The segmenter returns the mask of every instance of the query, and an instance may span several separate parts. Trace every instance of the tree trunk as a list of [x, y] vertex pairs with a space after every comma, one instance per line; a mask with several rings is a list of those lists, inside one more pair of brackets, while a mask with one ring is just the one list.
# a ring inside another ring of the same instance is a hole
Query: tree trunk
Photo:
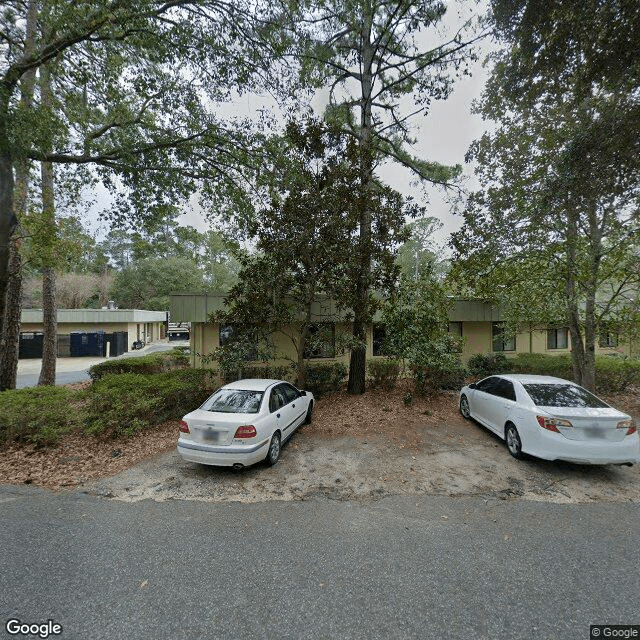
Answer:
[[572, 205], [568, 203], [567, 210], [568, 214], [566, 244], [567, 249], [566, 262], [566, 279], [565, 286], [569, 327], [569, 331], [571, 338], [571, 355], [574, 381], [579, 384], [583, 384], [585, 356], [579, 305], [576, 288], [577, 248], [578, 222], [578, 213]]
[[[55, 254], [56, 232], [53, 165], [49, 162], [41, 162], [42, 195], [42, 222], [48, 229], [47, 246], [42, 248], [44, 266], [43, 272], [43, 344], [42, 365], [38, 385], [55, 385], [57, 346], [57, 318], [55, 280]], [[40, 70], [42, 106], [46, 109], [50, 108], [52, 103], [50, 77], [47, 69], [44, 65]]]
[[6, 311], [3, 326], [3, 334], [0, 343], [0, 391], [16, 388], [17, 370], [19, 354], [19, 341], [21, 321], [22, 301], [22, 265], [21, 246], [22, 238], [14, 236], [11, 246], [11, 257], [9, 279], [6, 302]]
[[[10, 256], [9, 277], [6, 295], [0, 304], [0, 390], [14, 389], [16, 385], [22, 308], [23, 303], [21, 237], [14, 236], [10, 246]], [[20, 159], [16, 164], [15, 199], [15, 215], [18, 221], [24, 215], [27, 209], [29, 182], [29, 164], [27, 160]], [[36, 0], [29, 0], [26, 19], [26, 30], [24, 50], [26, 55], [31, 55], [34, 48], [37, 24], [37, 7]], [[26, 72], [20, 81], [21, 97], [21, 105], [28, 109], [32, 104], [35, 80], [35, 68]], [[4, 185], [4, 177], [0, 170], [0, 193]], [[3, 203], [0, 207], [0, 216], [5, 212]], [[0, 232], [0, 244], [4, 236]], [[4, 128], [0, 124], [0, 128], [4, 133]]]
[[374, 47], [371, 41], [371, 32], [373, 16], [369, 13], [364, 16], [361, 34], [361, 126], [359, 134], [360, 166], [360, 206], [359, 267], [354, 308], [353, 335], [357, 343], [351, 351], [347, 391], [351, 394], [362, 394], [365, 390], [366, 368], [366, 325], [369, 318], [369, 287], [371, 267], [371, 248], [372, 218], [370, 193], [373, 169], [373, 159], [371, 149], [372, 111], [372, 71]]
[[2, 335], [6, 308], [7, 289], [9, 284], [10, 258], [10, 248], [11, 238], [16, 226], [16, 219], [14, 213], [13, 193], [14, 183], [12, 157], [10, 152], [6, 124], [7, 113], [3, 108], [3, 113], [0, 113], [0, 335]]

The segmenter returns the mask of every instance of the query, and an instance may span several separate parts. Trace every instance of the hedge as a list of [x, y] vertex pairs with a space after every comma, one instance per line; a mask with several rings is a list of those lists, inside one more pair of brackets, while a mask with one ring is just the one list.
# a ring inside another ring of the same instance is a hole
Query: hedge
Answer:
[[79, 393], [65, 387], [43, 386], [13, 390], [7, 390], [0, 393], [0, 443], [19, 441], [41, 444], [55, 444], [60, 436], [82, 425], [83, 409], [75, 404]]
[[181, 349], [175, 348], [170, 351], [161, 353], [137, 357], [118, 358], [99, 363], [90, 367], [89, 372], [90, 377], [95, 381], [101, 379], [104, 375], [129, 373], [148, 374], [159, 373], [169, 371], [178, 368], [185, 368], [189, 366], [189, 357]]
[[326, 363], [310, 364], [305, 367], [305, 382], [304, 386], [305, 390], [311, 391], [315, 396], [319, 396], [328, 393], [340, 390], [347, 375], [348, 370], [345, 364], [338, 362]]
[[150, 375], [129, 373], [105, 375], [90, 386], [83, 394], [85, 400], [84, 411], [84, 429], [89, 434], [97, 434], [107, 431], [116, 434], [131, 434], [136, 431], [158, 425], [168, 420], [181, 418], [185, 414], [197, 408], [218, 386], [216, 377], [206, 370], [185, 369]]

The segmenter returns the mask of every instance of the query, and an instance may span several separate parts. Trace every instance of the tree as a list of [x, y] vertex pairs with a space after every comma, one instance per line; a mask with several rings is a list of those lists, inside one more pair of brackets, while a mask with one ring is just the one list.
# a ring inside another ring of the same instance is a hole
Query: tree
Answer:
[[[200, 0], [137, 0], [133, 2], [93, 0], [71, 3], [54, 0], [8, 0], [0, 16], [0, 270], [0, 333], [2, 337], [8, 277], [9, 242], [18, 223], [14, 206], [14, 173], [32, 161], [72, 168], [64, 177], [79, 184], [98, 179], [119, 196], [111, 217], [121, 220], [135, 216], [144, 221], [161, 206], [186, 198], [206, 179], [203, 189], [207, 197], [232, 198], [241, 205], [246, 200], [239, 186], [239, 167], [249, 165], [245, 128], [228, 126], [215, 116], [216, 104], [228, 98], [232, 87], [241, 87], [262, 68], [260, 43], [250, 38], [248, 27], [252, 12], [238, 0], [232, 3], [205, 2]], [[38, 101], [20, 98], [21, 84], [38, 74], [42, 89]]]
[[[326, 116], [329, 121], [339, 124], [345, 132], [356, 140], [359, 153], [359, 173], [354, 188], [359, 192], [359, 245], [357, 249], [360, 264], [354, 280], [353, 332], [355, 343], [351, 353], [348, 389], [351, 393], [364, 393], [366, 360], [365, 331], [373, 310], [371, 303], [372, 236], [373, 212], [369, 205], [376, 199], [370, 195], [376, 188], [375, 169], [382, 161], [391, 160], [407, 168], [424, 181], [449, 187], [461, 168], [447, 166], [413, 157], [406, 147], [411, 143], [410, 124], [412, 117], [427, 112], [431, 99], [446, 99], [452, 85], [449, 69], [463, 70], [466, 60], [474, 56], [465, 52], [474, 38], [463, 39], [468, 23], [448, 41], [433, 47], [419, 45], [427, 32], [432, 34], [447, 9], [442, 2], [418, 0], [401, 0], [391, 3], [386, 0], [327, 0], [320, 2], [310, 1], [297, 3], [297, 12], [281, 11], [280, 20], [292, 19], [293, 43], [300, 45], [296, 53], [302, 61], [302, 77], [316, 86], [329, 86], [329, 105]], [[416, 109], [406, 114], [401, 107], [401, 101], [414, 103]]]
[[[475, 157], [483, 190], [471, 196], [464, 214], [464, 227], [451, 240], [457, 254], [454, 275], [471, 292], [501, 301], [508, 310], [511, 332], [521, 320], [534, 324], [565, 323], [571, 334], [574, 379], [591, 390], [595, 384], [595, 350], [600, 326], [634, 324], [635, 295], [640, 284], [638, 238], [640, 223], [638, 200], [640, 181], [639, 142], [640, 92], [629, 88], [631, 74], [612, 65], [611, 74], [603, 73], [611, 63], [607, 50], [592, 47], [610, 29], [598, 8], [588, 3], [595, 19], [589, 34], [580, 26], [568, 50], [561, 42], [568, 17], [580, 10], [574, 2], [563, 9], [556, 3], [540, 24], [530, 10], [533, 4], [522, 3], [508, 32], [514, 40], [498, 57], [481, 105], [482, 114], [499, 122], [498, 128], [473, 145], [469, 156]], [[630, 28], [634, 21], [622, 22], [617, 15], [616, 26]], [[576, 56], [589, 62], [584, 67]], [[637, 37], [627, 30], [628, 38]]]
[[179, 291], [191, 291], [198, 292], [203, 290], [203, 278], [202, 271], [194, 261], [186, 258], [170, 257], [172, 258], [146, 258], [133, 263], [115, 275], [110, 291], [110, 295], [120, 308], [159, 310], [169, 310], [169, 294]]
[[[303, 123], [289, 122], [284, 138], [273, 140], [271, 162], [263, 174], [271, 196], [271, 206], [258, 211], [247, 223], [246, 232], [255, 243], [256, 253], [243, 259], [238, 284], [233, 287], [226, 301], [229, 310], [216, 319], [236, 323], [253, 331], [260, 327], [265, 335], [275, 331], [284, 333], [293, 345], [297, 355], [296, 368], [298, 385], [304, 385], [305, 361], [322, 336], [313, 330], [324, 307], [332, 322], [336, 309], [349, 310], [355, 305], [352, 283], [360, 268], [357, 238], [359, 193], [352, 188], [359, 174], [359, 156], [356, 141], [344, 136], [340, 129], [310, 119]], [[391, 288], [397, 276], [394, 247], [407, 238], [403, 230], [405, 215], [416, 215], [400, 195], [376, 182], [367, 194], [371, 200], [367, 204], [375, 222], [372, 228], [369, 251], [372, 258], [371, 283], [379, 290]], [[367, 303], [372, 309], [377, 302], [372, 297]]]
[[[426, 216], [407, 223], [407, 233], [410, 234], [409, 239], [399, 247], [397, 261], [400, 267], [402, 274], [417, 281], [422, 276], [443, 279], [448, 269], [448, 262], [442, 259], [441, 254], [433, 239], [434, 233], [442, 228], [443, 224], [437, 218]], [[421, 210], [418, 215], [423, 214], [425, 210]]]

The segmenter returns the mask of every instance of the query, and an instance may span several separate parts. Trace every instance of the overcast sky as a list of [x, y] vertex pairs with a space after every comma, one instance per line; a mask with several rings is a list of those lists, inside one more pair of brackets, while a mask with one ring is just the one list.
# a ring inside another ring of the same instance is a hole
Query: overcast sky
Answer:
[[[486, 41], [480, 48], [480, 59], [472, 68], [472, 75], [457, 80], [452, 93], [447, 100], [432, 102], [428, 115], [418, 115], [412, 121], [412, 135], [418, 140], [411, 152], [421, 158], [446, 164], [463, 164], [464, 174], [469, 177], [467, 187], [473, 186], [472, 167], [464, 164], [464, 157], [472, 141], [480, 137], [487, 126], [480, 117], [471, 113], [472, 101], [480, 96], [487, 76], [487, 70], [481, 65], [489, 50], [490, 43]], [[413, 196], [428, 208], [428, 214], [437, 217], [444, 225], [436, 240], [441, 245], [445, 245], [449, 234], [460, 227], [461, 217], [451, 214], [451, 206], [443, 192], [435, 187], [425, 189], [411, 185], [412, 179], [409, 171], [392, 164], [380, 167], [379, 176], [388, 184], [402, 193]], [[243, 116], [251, 116], [258, 113], [259, 108], [273, 106], [273, 101], [270, 97], [251, 95], [245, 95], [232, 105], [224, 108], [225, 113]], [[186, 207], [181, 222], [195, 227], [201, 231], [207, 229], [208, 224], [197, 204], [197, 198], [193, 198]], [[97, 203], [94, 212], [109, 204], [108, 192], [99, 189], [96, 193]], [[461, 18], [449, 11], [447, 22], [449, 28], [459, 25]], [[101, 235], [106, 232], [106, 227], [97, 225], [94, 215], [91, 227]], [[322, 111], [322, 95], [313, 104], [317, 111]], [[473, 2], [466, 5], [467, 13], [472, 10], [477, 11], [477, 5]]]

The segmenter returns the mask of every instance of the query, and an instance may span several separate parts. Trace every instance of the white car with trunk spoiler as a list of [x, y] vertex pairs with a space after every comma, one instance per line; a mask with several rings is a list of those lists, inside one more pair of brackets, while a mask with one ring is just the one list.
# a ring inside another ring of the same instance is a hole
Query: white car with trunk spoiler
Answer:
[[223, 386], [205, 401], [201, 407], [184, 416], [181, 422], [177, 449], [182, 458], [188, 461], [208, 465], [242, 467], [264, 460], [269, 465], [275, 464], [279, 458], [282, 446], [302, 423], [311, 423], [314, 399], [310, 392], [301, 391], [285, 381], [264, 379], [245, 379]]
[[572, 382], [555, 377], [519, 374], [490, 376], [478, 382], [463, 387], [460, 393], [460, 411], [465, 418], [472, 418], [504, 439], [511, 455], [519, 459], [526, 453], [544, 459], [593, 464], [632, 464], [640, 461], [640, 442], [635, 422], [632, 417], [615, 409], [587, 390]]

